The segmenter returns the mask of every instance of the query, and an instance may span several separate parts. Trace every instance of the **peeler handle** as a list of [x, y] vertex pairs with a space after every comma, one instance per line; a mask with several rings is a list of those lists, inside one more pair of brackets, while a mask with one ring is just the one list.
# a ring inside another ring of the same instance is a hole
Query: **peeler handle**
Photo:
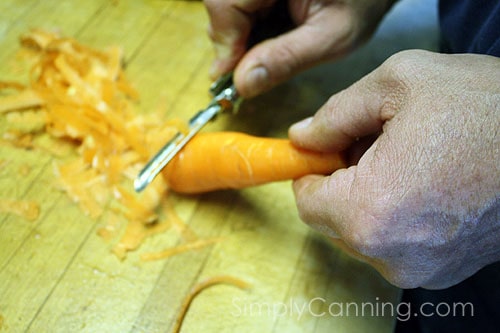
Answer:
[[220, 106], [222, 111], [231, 111], [235, 114], [238, 110], [242, 99], [239, 95], [233, 82], [233, 76], [231, 72], [222, 76], [214, 82], [211, 86], [209, 90], [213, 97], [211, 105], [215, 104]]

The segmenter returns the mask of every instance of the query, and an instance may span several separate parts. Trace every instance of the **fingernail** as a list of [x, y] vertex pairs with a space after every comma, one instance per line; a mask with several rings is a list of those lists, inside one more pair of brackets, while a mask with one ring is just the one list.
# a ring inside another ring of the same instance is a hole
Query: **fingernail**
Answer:
[[307, 128], [311, 123], [313, 119], [313, 117], [308, 117], [294, 124], [290, 127], [290, 131], [301, 131]]
[[269, 74], [266, 68], [262, 66], [258, 66], [250, 70], [246, 76], [246, 84], [250, 87], [251, 95], [256, 95], [264, 90], [264, 87], [268, 85]]

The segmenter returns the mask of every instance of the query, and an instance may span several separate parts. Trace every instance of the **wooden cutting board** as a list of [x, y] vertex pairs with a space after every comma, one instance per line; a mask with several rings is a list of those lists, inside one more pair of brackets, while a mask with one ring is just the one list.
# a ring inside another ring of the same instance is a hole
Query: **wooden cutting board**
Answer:
[[[228, 275], [244, 280], [252, 286], [248, 291], [221, 284], [208, 289], [195, 299], [184, 321], [182, 332], [391, 332], [396, 318], [389, 313], [361, 312], [362, 303], [371, 303], [373, 307], [390, 302], [396, 307], [400, 293], [370, 267], [348, 257], [330, 245], [322, 236], [308, 228], [298, 218], [290, 182], [277, 183], [239, 191], [225, 191], [189, 197], [171, 195], [170, 199], [180, 217], [201, 237], [221, 236], [224, 240], [212, 246], [178, 255], [166, 260], [142, 262], [139, 254], [171, 247], [180, 242], [180, 234], [172, 229], [147, 240], [141, 248], [120, 262], [110, 251], [111, 245], [95, 233], [104, 223], [103, 219], [91, 220], [65, 194], [56, 189], [52, 164], [57, 159], [41, 149], [28, 150], [16, 148], [4, 143], [0, 147], [0, 197], [37, 201], [40, 205], [40, 216], [33, 222], [12, 214], [0, 213], [0, 332], [170, 332], [182, 301], [194, 284], [214, 276]], [[139, 112], [163, 110], [166, 116], [187, 119], [209, 101], [207, 90], [210, 83], [207, 73], [213, 54], [206, 32], [207, 18], [202, 2], [192, 1], [146, 1], [123, 0], [105, 1], [3, 0], [0, 6], [0, 80], [24, 80], [25, 76], [17, 64], [18, 36], [33, 27], [55, 29], [84, 43], [99, 48], [117, 44], [125, 48], [126, 74], [140, 92]], [[328, 96], [316, 88], [319, 81], [313, 75], [299, 77], [255, 100], [247, 101], [238, 115], [221, 117], [205, 130], [236, 130], [266, 136], [284, 137], [290, 124], [311, 114]], [[4, 116], [0, 116], [0, 131], [4, 132], [7, 125]]]

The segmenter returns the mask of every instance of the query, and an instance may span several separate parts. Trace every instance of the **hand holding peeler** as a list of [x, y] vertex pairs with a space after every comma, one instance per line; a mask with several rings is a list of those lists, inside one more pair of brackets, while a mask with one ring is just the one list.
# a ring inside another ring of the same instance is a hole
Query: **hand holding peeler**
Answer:
[[[140, 172], [134, 182], [134, 189], [139, 192], [146, 188], [160, 172], [189, 141], [192, 137], [202, 129], [207, 123], [215, 118], [219, 114], [226, 111], [231, 111], [236, 112], [239, 106], [241, 99], [233, 83], [233, 75], [230, 73], [222, 76], [212, 84], [209, 90], [213, 97], [206, 109], [200, 111], [189, 120], [189, 129], [187, 134], [178, 132], [173, 138], [162, 147], [159, 151], [145, 166]], [[247, 43], [247, 50], [259, 42], [278, 35], [287, 31], [294, 27], [294, 23], [291, 19], [288, 9], [288, 1], [284, 0], [277, 0], [275, 4], [266, 15], [257, 17]]]
[[228, 111], [232, 112], [236, 112], [239, 106], [241, 99], [233, 83], [232, 72], [222, 76], [212, 84], [209, 90], [213, 98], [207, 107], [197, 113], [189, 120], [187, 134], [177, 132], [172, 139], [165, 144], [147, 163], [139, 173], [134, 182], [135, 191], [139, 192], [145, 189], [161, 171], [175, 156], [207, 123], [216, 118], [218, 114]]

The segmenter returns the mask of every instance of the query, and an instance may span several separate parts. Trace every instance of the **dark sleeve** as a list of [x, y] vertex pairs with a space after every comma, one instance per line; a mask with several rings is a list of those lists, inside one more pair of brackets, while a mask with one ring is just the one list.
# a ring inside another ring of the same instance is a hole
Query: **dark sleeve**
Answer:
[[443, 43], [446, 51], [453, 53], [472, 53], [487, 54], [500, 57], [500, 1], [496, 0], [440, 0], [439, 5], [439, 14]]

